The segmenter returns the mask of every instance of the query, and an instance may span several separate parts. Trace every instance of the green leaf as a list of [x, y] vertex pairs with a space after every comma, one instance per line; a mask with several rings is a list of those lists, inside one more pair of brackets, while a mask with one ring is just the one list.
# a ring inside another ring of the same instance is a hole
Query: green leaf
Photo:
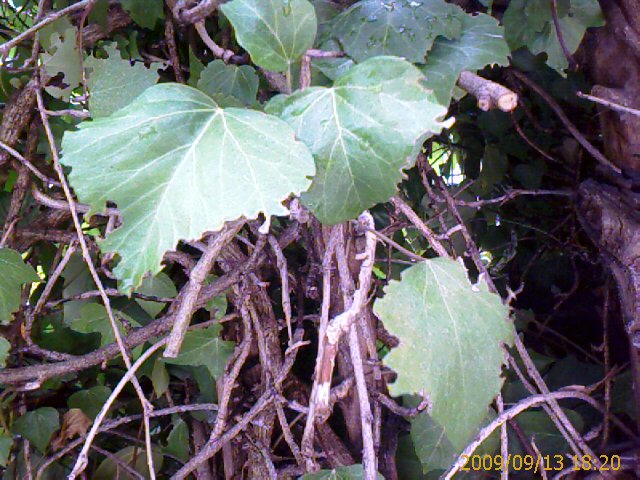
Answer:
[[205, 69], [201, 72], [197, 86], [198, 89], [206, 93], [216, 100], [219, 95], [232, 97], [237, 99], [246, 105], [255, 104], [258, 87], [259, 79], [253, 68], [247, 65], [238, 66], [225, 64], [222, 60], [215, 60], [207, 65]]
[[6, 362], [9, 355], [11, 349], [11, 345], [10, 342], [3, 337], [0, 337], [0, 367], [2, 368], [6, 367]]
[[4, 433], [0, 434], [0, 467], [6, 467], [8, 463], [10, 455], [11, 448], [13, 443], [13, 440], [11, 436]]
[[257, 111], [231, 108], [222, 109], [207, 95], [193, 88], [176, 84], [159, 84], [148, 89], [132, 103], [112, 116], [82, 123], [78, 131], [65, 133], [62, 162], [72, 169], [69, 179], [80, 200], [91, 205], [94, 210], [104, 209], [107, 199], [116, 202], [121, 212], [122, 226], [107, 236], [101, 244], [102, 251], [118, 253], [122, 259], [114, 271], [120, 282], [121, 290], [127, 292], [139, 285], [145, 273], [158, 274], [163, 253], [174, 248], [180, 239], [197, 239], [206, 231], [218, 231], [226, 221], [240, 217], [255, 218], [262, 212], [267, 216], [288, 213], [281, 203], [292, 193], [297, 194], [306, 189], [314, 172], [312, 157], [305, 146], [295, 140], [292, 130], [278, 119]]
[[199, 80], [201, 73], [205, 67], [194, 52], [190, 46], [189, 48], [189, 76], [188, 85], [189, 85], [195, 88]]
[[504, 38], [503, 29], [493, 17], [484, 14], [470, 15], [461, 16], [462, 24], [461, 36], [453, 41], [441, 37], [436, 40], [431, 51], [427, 56], [426, 62], [422, 70], [427, 79], [426, 84], [433, 89], [441, 104], [448, 105], [451, 99], [453, 90], [459, 76], [464, 71], [475, 71], [494, 64], [505, 66], [509, 64], [509, 48]]
[[95, 418], [112, 392], [110, 388], [105, 386], [95, 386], [88, 389], [77, 392], [68, 397], [67, 404], [69, 408], [79, 408], [91, 419], [95, 419]]
[[[569, 451], [569, 447], [564, 436], [558, 430], [556, 426], [545, 411], [539, 410], [528, 410], [518, 415], [515, 420], [526, 438], [533, 438], [542, 455], [552, 455], [561, 454]], [[578, 432], [584, 431], [584, 421], [579, 413], [569, 409], [563, 408], [563, 411]], [[510, 440], [510, 451], [516, 455], [521, 454], [526, 454], [522, 450], [515, 434]]]
[[279, 115], [295, 129], [297, 137], [308, 145], [315, 157], [317, 174], [309, 191], [302, 196], [303, 201], [323, 223], [334, 224], [356, 217], [364, 210], [379, 202], [387, 201], [396, 191], [396, 186], [402, 177], [401, 169], [411, 166], [423, 141], [432, 134], [439, 132], [444, 125], [441, 121], [448, 109], [439, 104], [430, 90], [422, 86], [423, 77], [419, 70], [405, 60], [394, 57], [376, 57], [353, 67], [337, 80], [332, 88], [316, 87], [304, 89], [288, 97], [276, 97], [266, 107], [267, 112]]
[[[502, 20], [505, 27], [506, 38], [512, 50], [525, 46], [534, 54], [545, 52], [547, 56], [547, 64], [561, 73], [567, 68], [568, 62], [558, 40], [550, 9], [550, 2], [543, 0], [511, 0]], [[569, 0], [565, 2], [558, 2], [557, 16], [562, 36], [568, 51], [572, 54], [576, 52], [588, 28], [604, 25], [604, 19], [597, 0]]]
[[316, 15], [313, 5], [306, 0], [234, 0], [221, 5], [220, 9], [233, 25], [237, 41], [251, 56], [252, 61], [257, 65], [268, 70], [276, 72], [288, 71], [293, 63], [300, 59], [306, 50], [312, 47], [316, 35], [317, 27]]
[[[162, 298], [174, 298], [177, 294], [177, 290], [171, 278], [165, 272], [161, 272], [155, 276], [149, 276], [144, 278], [140, 287], [136, 291], [137, 293]], [[165, 307], [164, 303], [146, 300], [136, 299], [136, 302], [153, 318], [157, 316]]]
[[[116, 342], [115, 341], [115, 336], [109, 320], [106, 308], [102, 305], [97, 303], [89, 303], [83, 305], [80, 309], [79, 316], [67, 324], [71, 329], [81, 333], [97, 333], [101, 335], [100, 347]], [[113, 313], [118, 324], [118, 329], [121, 335], [125, 336], [127, 332], [122, 324], [122, 319], [132, 327], [139, 327], [140, 324], [124, 313], [114, 310]]]
[[448, 468], [453, 462], [458, 452], [449, 440], [445, 432], [445, 428], [434, 421], [427, 413], [423, 412], [411, 420], [411, 428], [410, 433], [415, 452], [422, 465], [423, 472]]
[[5, 325], [11, 321], [11, 316], [20, 307], [21, 293], [21, 288], [23, 284], [30, 282], [38, 282], [39, 278], [33, 268], [24, 262], [20, 254], [13, 250], [6, 248], [0, 248], [0, 324]]
[[164, 18], [163, 7], [163, 0], [120, 0], [120, 3], [134, 22], [144, 28], [153, 29], [156, 25], [158, 21]]
[[[63, 297], [71, 297], [85, 292], [95, 288], [95, 284], [81, 254], [79, 253], [73, 253], [63, 272], [64, 279], [63, 292]], [[96, 303], [96, 299], [88, 298], [90, 299], [68, 301], [63, 304], [64, 321], [68, 324], [80, 316], [80, 308], [87, 303]]]
[[[300, 477], [300, 480], [361, 480], [365, 479], [363, 466], [360, 464], [353, 464], [355, 465], [337, 467], [330, 470], [322, 470], [312, 473], [308, 473]], [[382, 475], [378, 474], [377, 477], [380, 480], [385, 480]]]
[[170, 376], [164, 363], [157, 357], [153, 365], [153, 369], [151, 375], [151, 379], [155, 395], [159, 397], [164, 394], [167, 390], [169, 385], [170, 380]]
[[185, 462], [189, 459], [189, 430], [187, 424], [183, 420], [178, 418], [167, 438], [167, 445], [164, 449], [165, 452], [172, 455]]
[[62, 83], [67, 86], [48, 85], [44, 88], [50, 95], [56, 98], [68, 101], [71, 93], [73, 89], [80, 85], [82, 78], [82, 70], [80, 61], [81, 53], [78, 49], [76, 39], [77, 30], [74, 28], [68, 28], [62, 35], [56, 32], [51, 35], [51, 49], [46, 52], [41, 54], [41, 60], [48, 77], [54, 77], [61, 73], [63, 74]]
[[92, 56], [83, 63], [89, 72], [87, 84], [90, 92], [89, 108], [92, 118], [108, 116], [128, 104], [149, 87], [157, 83], [159, 76], [156, 70], [147, 68], [140, 62], [131, 65], [129, 61], [121, 59], [115, 43], [110, 43], [105, 48], [108, 54], [108, 59], [101, 59]]
[[50, 407], [43, 407], [26, 413], [15, 421], [12, 427], [12, 432], [25, 438], [37, 448], [40, 452], [45, 453], [50, 440], [54, 432], [60, 428], [58, 411], [54, 408]]
[[464, 447], [486, 416], [488, 405], [499, 392], [502, 384], [501, 369], [504, 359], [501, 343], [510, 344], [513, 339], [513, 328], [508, 319], [508, 308], [502, 304], [499, 296], [488, 292], [485, 284], [470, 286], [464, 267], [453, 259], [437, 258], [413, 266], [403, 271], [400, 281], [390, 281], [384, 298], [376, 302], [374, 310], [389, 332], [400, 340], [400, 344], [384, 358], [384, 363], [398, 374], [398, 378], [390, 387], [392, 395], [423, 393], [429, 396], [431, 417], [445, 432], [453, 447], [457, 449]]
[[465, 15], [460, 8], [443, 0], [363, 0], [354, 4], [335, 19], [332, 35], [339, 40], [347, 54], [358, 62], [380, 55], [389, 55], [403, 57], [411, 62], [418, 63], [424, 62], [426, 54], [430, 49], [436, 37], [441, 36], [451, 39], [457, 38], [461, 30], [461, 17]]
[[186, 366], [205, 366], [214, 378], [219, 378], [222, 374], [229, 355], [233, 352], [233, 342], [226, 341], [219, 339], [219, 333], [221, 329], [220, 325], [213, 325], [211, 327], [189, 331], [185, 336], [180, 353], [176, 359], [163, 359], [163, 361], [170, 364]]
[[[122, 462], [118, 463], [109, 458], [104, 459], [92, 475], [92, 480], [111, 480], [115, 479], [122, 480], [136, 480], [136, 478], [127, 473], [120, 465], [123, 464], [130, 466], [144, 478], [149, 478], [149, 470], [145, 453], [140, 451], [140, 447], [136, 445], [132, 445], [124, 448], [113, 455]], [[152, 452], [153, 464], [156, 474], [162, 469], [164, 458], [157, 446], [152, 446]]]

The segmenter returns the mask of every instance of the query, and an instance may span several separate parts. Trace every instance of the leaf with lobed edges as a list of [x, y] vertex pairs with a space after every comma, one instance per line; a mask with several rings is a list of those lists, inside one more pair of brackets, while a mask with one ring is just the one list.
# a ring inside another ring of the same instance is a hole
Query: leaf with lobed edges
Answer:
[[504, 356], [501, 344], [511, 344], [513, 340], [513, 328], [508, 319], [508, 308], [503, 305], [499, 296], [488, 291], [484, 282], [471, 287], [463, 265], [451, 259], [435, 258], [415, 265], [403, 271], [400, 281], [391, 281], [385, 290], [385, 297], [375, 302], [374, 310], [389, 332], [401, 341], [384, 359], [384, 364], [395, 371], [399, 376], [389, 389], [394, 396], [423, 392], [430, 400], [430, 417], [440, 426], [455, 449], [464, 448], [486, 417], [488, 405], [500, 391], [503, 380], [501, 373]]
[[362, 211], [387, 200], [396, 193], [396, 186], [402, 179], [401, 169], [412, 165], [420, 147], [426, 138], [441, 131], [447, 110], [423, 84], [424, 77], [418, 69], [405, 60], [395, 57], [377, 57], [354, 66], [336, 80], [332, 88], [312, 87], [285, 97], [276, 97], [267, 104], [265, 111], [278, 115], [293, 127], [298, 138], [310, 148], [316, 160], [317, 174], [309, 191], [302, 195], [302, 200], [320, 221], [326, 224], [334, 224], [357, 217]]
[[242, 217], [255, 218], [261, 213], [268, 216], [288, 213], [282, 203], [288, 196], [306, 190], [314, 173], [313, 159], [305, 145], [295, 140], [293, 131], [281, 120], [257, 111], [232, 108], [222, 109], [207, 95], [191, 87], [168, 83], [152, 86], [130, 104], [109, 117], [83, 122], [77, 131], [65, 133], [62, 144], [62, 163], [72, 169], [69, 179], [80, 201], [88, 203], [95, 212], [104, 209], [107, 201], [114, 201], [120, 210], [122, 225], [111, 233], [100, 244], [102, 251], [120, 254], [121, 260], [114, 271], [121, 291], [128, 292], [140, 285], [144, 274], [157, 275], [164, 252], [175, 248], [179, 240], [200, 238], [204, 232], [220, 230], [224, 222]]

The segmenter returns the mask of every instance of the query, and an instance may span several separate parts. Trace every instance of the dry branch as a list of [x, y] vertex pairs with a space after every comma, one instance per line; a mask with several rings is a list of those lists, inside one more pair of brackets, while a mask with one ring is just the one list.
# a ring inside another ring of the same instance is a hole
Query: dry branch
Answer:
[[458, 80], [458, 85], [469, 93], [476, 97], [478, 106], [481, 110], [486, 111], [494, 108], [498, 108], [505, 112], [509, 112], [515, 109], [518, 103], [518, 97], [516, 93], [497, 83], [479, 76], [470, 72], [462, 72]]

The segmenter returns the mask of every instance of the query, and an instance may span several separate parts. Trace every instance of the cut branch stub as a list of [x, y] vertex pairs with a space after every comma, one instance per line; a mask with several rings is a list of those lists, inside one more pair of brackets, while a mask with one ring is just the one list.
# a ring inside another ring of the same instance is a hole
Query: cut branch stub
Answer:
[[470, 72], [462, 72], [458, 81], [458, 85], [463, 89], [477, 98], [478, 106], [482, 111], [487, 111], [493, 108], [498, 108], [505, 112], [509, 112], [515, 109], [518, 103], [518, 97], [516, 93], [497, 83], [479, 76]]

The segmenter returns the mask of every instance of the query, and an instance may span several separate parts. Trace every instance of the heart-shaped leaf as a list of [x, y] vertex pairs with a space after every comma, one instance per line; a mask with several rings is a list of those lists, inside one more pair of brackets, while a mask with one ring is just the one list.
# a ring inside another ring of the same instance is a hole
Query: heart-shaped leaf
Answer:
[[499, 296], [488, 292], [485, 284], [470, 286], [464, 267], [454, 260], [438, 258], [420, 263], [403, 271], [401, 281], [391, 281], [386, 290], [385, 297], [375, 303], [374, 310], [390, 333], [398, 338], [401, 343], [384, 358], [384, 363], [398, 374], [398, 379], [389, 387], [393, 395], [424, 393], [430, 398], [430, 417], [445, 430], [447, 438], [456, 450], [464, 447], [477, 430], [487, 413], [487, 406], [499, 392], [502, 384], [501, 369], [505, 358], [500, 344], [513, 342], [513, 328], [508, 319], [508, 308], [503, 305]]
[[314, 6], [306, 0], [234, 0], [221, 5], [220, 9], [233, 25], [238, 43], [250, 53], [253, 62], [257, 65], [271, 71], [278, 72], [288, 71], [292, 63], [296, 62], [304, 53], [307, 49], [311, 48], [315, 39], [317, 28], [317, 21]]
[[118, 287], [126, 292], [140, 285], [143, 276], [149, 271], [154, 276], [160, 269], [160, 262], [165, 252], [174, 248], [180, 239], [198, 239], [204, 232], [219, 230], [226, 221], [241, 217], [254, 218], [261, 212], [268, 216], [287, 213], [281, 202], [292, 193], [297, 194], [306, 189], [314, 172], [313, 160], [307, 148], [294, 139], [293, 131], [281, 120], [257, 111], [231, 108], [223, 110], [207, 95], [193, 88], [176, 84], [159, 84], [148, 89], [132, 103], [112, 116], [82, 123], [78, 131], [66, 133], [63, 140], [63, 163], [72, 168], [69, 180], [80, 200], [91, 205], [94, 210], [102, 210], [109, 199], [118, 205], [123, 225], [107, 236], [100, 246], [105, 251], [118, 253], [122, 259], [114, 271], [121, 282]]
[[405, 60], [395, 57], [376, 57], [353, 67], [336, 80], [332, 88], [317, 87], [307, 88], [288, 97], [278, 96], [267, 105], [266, 111], [280, 116], [294, 128], [298, 137], [309, 146], [316, 160], [317, 174], [310, 190], [302, 196], [304, 202], [323, 223], [333, 224], [357, 217], [361, 212], [377, 203], [388, 200], [396, 191], [396, 186], [402, 177], [401, 170], [412, 164], [424, 139], [443, 128], [442, 120], [447, 110], [422, 83], [424, 78], [418, 69]]

